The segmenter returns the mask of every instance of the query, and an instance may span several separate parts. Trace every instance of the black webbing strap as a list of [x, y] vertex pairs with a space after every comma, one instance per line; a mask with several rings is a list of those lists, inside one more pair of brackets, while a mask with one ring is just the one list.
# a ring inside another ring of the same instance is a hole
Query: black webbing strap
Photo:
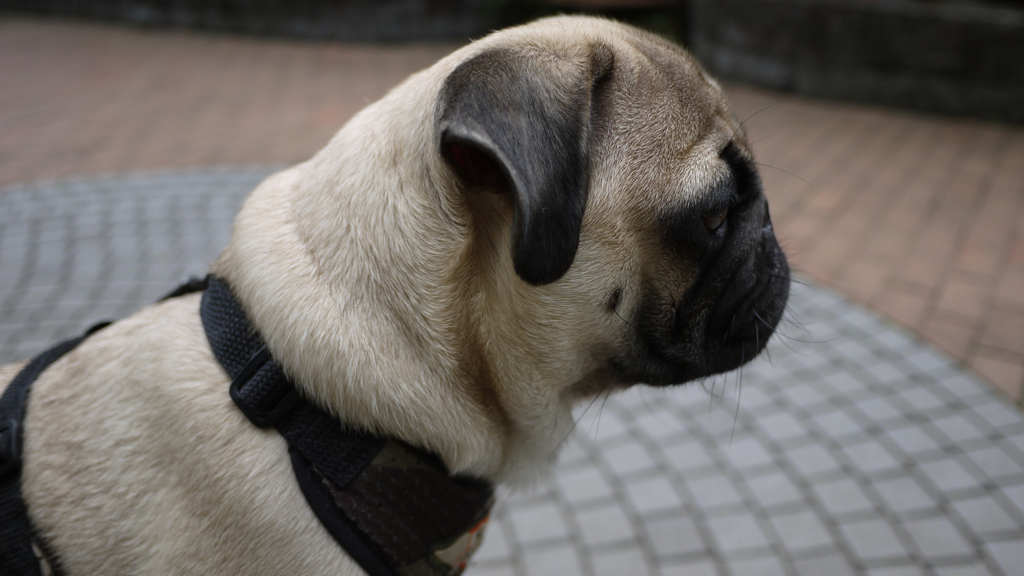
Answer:
[[385, 445], [385, 440], [368, 434], [346, 431], [338, 420], [303, 399], [270, 354], [261, 338], [252, 328], [243, 310], [226, 284], [210, 275], [200, 309], [201, 319], [214, 355], [231, 378], [230, 395], [243, 412], [258, 428], [274, 427], [287, 440], [295, 473], [307, 501], [320, 520], [342, 547], [372, 576], [394, 576], [394, 572], [365, 538], [332, 503], [327, 488], [320, 479], [320, 474], [340, 489], [361, 472]]
[[[77, 346], [92, 334], [109, 325], [111, 321], [103, 321], [92, 326], [83, 335], [63, 341], [33, 358], [12, 380], [0, 398], [0, 576], [41, 576], [40, 560], [33, 551], [33, 532], [21, 494], [20, 486], [21, 477], [24, 411], [32, 384], [47, 367]], [[191, 278], [160, 300], [164, 300], [205, 289], [207, 279]]]
[[31, 385], [48, 366], [77, 346], [91, 334], [106, 326], [110, 323], [104, 322], [94, 326], [81, 336], [63, 341], [35, 357], [16, 375], [0, 398], [0, 574], [7, 576], [39, 576], [41, 572], [39, 561], [32, 548], [32, 530], [20, 490], [23, 439], [22, 428], [25, 407]]

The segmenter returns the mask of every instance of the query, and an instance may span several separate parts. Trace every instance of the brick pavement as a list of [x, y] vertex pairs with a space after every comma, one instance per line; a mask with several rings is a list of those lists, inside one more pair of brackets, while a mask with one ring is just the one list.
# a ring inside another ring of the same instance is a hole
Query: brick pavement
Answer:
[[[1020, 403], [1024, 394], [1024, 128], [964, 119], [934, 117], [884, 108], [820, 101], [732, 85], [728, 89], [737, 115], [744, 119], [759, 159], [780, 236], [798, 270], [889, 316], [969, 365]], [[8, 18], [0, 19], [0, 164], [0, 186], [83, 175], [193, 166], [285, 164], [308, 158], [350, 115], [406, 76], [450, 51], [455, 45], [350, 45], [142, 30], [104, 25]]]

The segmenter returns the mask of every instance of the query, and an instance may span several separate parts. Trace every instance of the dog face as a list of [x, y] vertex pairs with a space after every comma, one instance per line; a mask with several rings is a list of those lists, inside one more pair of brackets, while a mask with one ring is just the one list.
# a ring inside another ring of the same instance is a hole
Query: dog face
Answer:
[[[731, 370], [754, 358], [765, 346], [783, 312], [788, 293], [789, 269], [774, 234], [758, 173], [740, 127], [729, 113], [719, 88], [684, 51], [659, 38], [619, 26], [613, 42], [590, 39], [558, 54], [548, 46], [486, 49], [461, 63], [446, 79], [439, 99], [437, 119], [441, 155], [459, 176], [462, 194], [493, 196], [469, 201], [477, 206], [471, 220], [486, 223], [480, 244], [509, 249], [508, 255], [488, 252], [485, 258], [511, 260], [519, 282], [512, 291], [493, 284], [496, 308], [520, 307], [530, 310], [511, 325], [541, 325], [588, 356], [577, 361], [589, 369], [567, 389], [572, 397], [636, 383], [677, 384]], [[547, 342], [549, 350], [558, 348], [549, 335], [533, 334], [529, 338]], [[511, 213], [511, 221], [490, 216]]]
[[503, 480], [532, 476], [538, 462], [546, 466], [572, 426], [571, 408], [583, 398], [638, 383], [673, 385], [729, 370], [753, 358], [763, 347], [782, 313], [788, 289], [788, 268], [774, 237], [751, 152], [717, 85], [685, 51], [656, 36], [606, 20], [562, 16], [495, 33], [457, 51], [360, 112], [313, 159], [270, 178], [253, 193], [237, 218], [231, 243], [213, 269], [231, 285], [274, 354], [310, 397], [354, 424], [439, 453], [452, 470]]

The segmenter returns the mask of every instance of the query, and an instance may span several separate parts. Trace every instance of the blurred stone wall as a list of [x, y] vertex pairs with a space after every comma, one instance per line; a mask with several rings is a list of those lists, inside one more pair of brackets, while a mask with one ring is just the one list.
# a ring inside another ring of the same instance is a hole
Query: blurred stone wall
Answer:
[[690, 42], [695, 52], [716, 75], [810, 95], [905, 106], [927, 111], [960, 114], [1024, 122], [1024, 2], [869, 0], [690, 0]]
[[125, 21], [143, 25], [205, 29], [257, 34], [282, 35], [311, 38], [371, 41], [446, 39], [476, 37], [486, 32], [486, 25], [494, 8], [503, 2], [492, 0], [378, 0], [368, 1], [346, 0], [0, 0], [0, 9], [15, 12]]
[[494, 29], [561, 12], [598, 13], [646, 27], [689, 46], [716, 76], [816, 96], [889, 104], [934, 112], [970, 115], [1024, 123], [1024, 0], [374, 0], [0, 0], [0, 11], [118, 20], [139, 24], [358, 41], [469, 40]]

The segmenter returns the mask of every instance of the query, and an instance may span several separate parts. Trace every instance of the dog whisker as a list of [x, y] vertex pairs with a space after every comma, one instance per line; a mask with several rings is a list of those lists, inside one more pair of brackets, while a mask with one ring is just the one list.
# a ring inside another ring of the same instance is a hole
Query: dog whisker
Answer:
[[784, 102], [780, 100], [763, 107], [752, 114], [748, 116], [739, 124], [730, 137], [730, 140], [736, 136], [736, 135], [743, 127], [747, 122], [759, 114], [779, 104]]
[[[812, 344], [817, 345], [830, 343], [838, 340], [842, 338], [842, 335], [838, 335], [831, 338], [820, 340], [812, 340], [802, 339], [788, 335], [784, 334], [779, 334], [782, 339], [789, 340], [805, 344]], [[797, 350], [792, 350], [795, 352]]]
[[[767, 327], [771, 328], [771, 324], [764, 320], [756, 311], [751, 311], [756, 320], [763, 324]], [[755, 336], [757, 337], [756, 331], [757, 323], [755, 323]]]
[[[724, 397], [724, 393], [716, 393], [715, 389], [718, 379], [718, 375], [713, 376], [700, 379], [701, 387], [709, 396], [709, 409], [713, 404], [712, 400], [722, 400]], [[711, 385], [710, 390], [707, 386], [706, 382], [710, 377]], [[725, 384], [723, 381], [723, 389], [725, 388]]]
[[[768, 317], [779, 321], [780, 326], [784, 324], [795, 327], [809, 336], [813, 335], [811, 330], [807, 327], [820, 324], [819, 322], [805, 322], [793, 317], [793, 311], [788, 308], [781, 314], [773, 314], [769, 311], [764, 311]], [[823, 344], [831, 342], [841, 337], [838, 335], [832, 338], [822, 340], [802, 339], [786, 333], [777, 328], [776, 334], [781, 338], [808, 344]], [[755, 317], [770, 328], [770, 323], [754, 313]], [[797, 351], [790, 348], [793, 352]]]
[[624, 318], [619, 314], [618, 310], [614, 310], [615, 315], [620, 318], [618, 319], [631, 328], [636, 329], [637, 329], [637, 327]]
[[738, 370], [737, 381], [737, 392], [736, 403], [734, 411], [734, 418], [730, 434], [729, 445], [731, 445], [734, 435], [738, 418], [743, 385], [743, 369], [742, 367]]
[[[759, 340], [759, 328], [756, 322], [754, 325], [755, 331], [755, 349], [760, 349]], [[744, 355], [745, 357], [745, 352], [741, 352], [741, 360], [741, 367], [745, 363], [742, 360], [745, 360]], [[755, 315], [756, 317], [756, 312]]]
[[597, 417], [595, 418], [594, 427], [594, 434], [595, 438], [599, 432], [599, 428], [600, 418], [609, 399], [612, 391], [609, 386], [604, 394], [604, 399], [598, 411]]
[[709, 423], [712, 413], [713, 407], [713, 403], [715, 396], [714, 390], [716, 379], [712, 378], [712, 384], [711, 393], [709, 394], [708, 415]]
[[[776, 333], [780, 338], [780, 342], [784, 345], [792, 352], [798, 354], [805, 354], [809, 352], [793, 348], [787, 341], [799, 342], [799, 343], [815, 345], [826, 344], [838, 340], [844, 336], [840, 334], [826, 339], [804, 339], [788, 334], [781, 330], [777, 330]], [[809, 336], [813, 336], [813, 333], [807, 327], [818, 324], [817, 322], [808, 323], [785, 317], [780, 319], [780, 327], [783, 323], [795, 327]]]
[[796, 174], [787, 170], [773, 166], [757, 162], [754, 163], [760, 166], [771, 169], [787, 174], [796, 178], [805, 184], [808, 188], [814, 189], [814, 186], [807, 181], [803, 178]]
[[549, 455], [549, 458], [554, 457], [557, 452], [571, 435], [582, 419], [598, 399], [606, 390], [610, 393], [611, 383], [606, 383], [591, 400], [587, 406], [575, 421], [561, 441], [558, 442], [555, 447]]
[[642, 402], [647, 411], [653, 415], [656, 415], [656, 413], [647, 401], [647, 399], [644, 393], [644, 388], [639, 388], [639, 394]]

